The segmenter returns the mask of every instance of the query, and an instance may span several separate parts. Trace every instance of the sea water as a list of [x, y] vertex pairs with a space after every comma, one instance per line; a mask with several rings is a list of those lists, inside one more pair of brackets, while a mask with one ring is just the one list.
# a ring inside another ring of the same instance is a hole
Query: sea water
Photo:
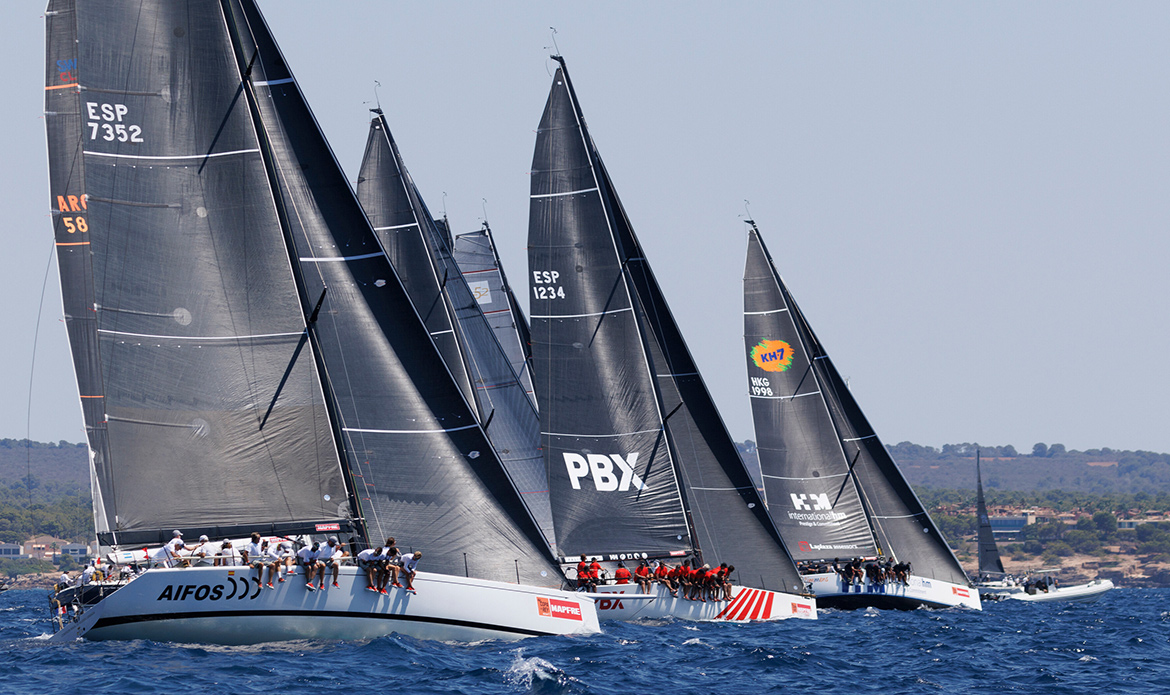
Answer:
[[1096, 603], [1042, 604], [1007, 601], [985, 604], [985, 610], [821, 611], [820, 619], [737, 625], [675, 621], [603, 624], [603, 634], [586, 637], [533, 638], [517, 642], [450, 644], [393, 636], [366, 641], [303, 641], [243, 647], [159, 643], [146, 641], [50, 644], [46, 591], [10, 591], [0, 596], [0, 693], [194, 693], [204, 695], [251, 693], [617, 693], [703, 693], [733, 695], [770, 692], [898, 695], [904, 693], [1095, 693], [1170, 693], [1170, 590], [1120, 588], [1110, 592]]

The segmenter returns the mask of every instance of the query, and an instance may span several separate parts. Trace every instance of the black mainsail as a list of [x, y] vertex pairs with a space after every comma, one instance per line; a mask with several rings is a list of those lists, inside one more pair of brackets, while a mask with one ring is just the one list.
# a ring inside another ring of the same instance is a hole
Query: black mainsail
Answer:
[[530, 333], [527, 320], [508, 281], [498, 254], [490, 227], [485, 220], [482, 230], [457, 235], [454, 239], [452, 254], [513, 369], [531, 400], [534, 408], [538, 406], [532, 386]]
[[915, 575], [966, 585], [968, 580], [953, 553], [869, 424], [780, 277], [757, 229], [751, 222], [744, 280], [745, 338], [749, 383], [759, 456], [769, 511], [797, 560], [812, 560], [881, 554], [912, 563]]
[[981, 477], [980, 454], [977, 450], [977, 499], [978, 533], [978, 564], [980, 574], [1004, 574], [1004, 568], [987, 511]]
[[102, 543], [138, 544], [169, 538], [171, 528], [311, 530], [320, 522], [349, 523], [352, 515], [312, 348], [307, 345], [301, 303], [283, 246], [259, 147], [241, 92], [239, 75], [219, 3], [53, 2], [49, 4], [46, 109], [54, 222], [67, 323], [91, 452], [97, 530]]
[[[620, 435], [606, 441], [569, 438], [557, 433], [581, 431], [605, 432], [604, 427], [661, 428], [655, 435], [663, 465], [677, 470], [692, 548], [706, 563], [735, 563], [741, 580], [756, 587], [797, 592], [804, 587], [707, 390], [583, 120], [569, 77], [561, 60], [540, 127], [534, 159], [529, 247], [533, 286], [533, 353], [542, 420], [559, 533], [562, 514], [557, 502], [569, 504], [565, 517], [582, 519], [584, 531], [603, 526], [609, 492], [599, 485], [593, 458], [600, 445], [621, 451], [612, 441], [624, 442]], [[624, 425], [622, 419], [630, 406], [646, 408], [646, 421]], [[575, 448], [588, 449], [589, 477], [570, 458]], [[635, 510], [645, 502], [634, 496], [622, 500]], [[555, 473], [568, 474], [558, 491]]]
[[480, 421], [501, 462], [551, 548], [555, 547], [552, 515], [548, 497], [549, 486], [540, 446], [538, 417], [532, 402], [449, 248], [445, 226], [435, 224], [403, 162], [384, 115], [379, 112], [372, 120], [356, 192], [396, 270], [401, 265], [413, 269], [402, 281], [418, 312], [453, 317], [447, 330], [434, 336], [441, 352], [452, 373], [468, 377]]
[[77, 233], [89, 235], [91, 276], [73, 254], [59, 249], [66, 306], [96, 326], [70, 330], [82, 399], [102, 397], [101, 421], [86, 417], [98, 488], [99, 531], [105, 544], [159, 541], [175, 526], [225, 537], [256, 529], [307, 533], [333, 523], [378, 537], [394, 532], [405, 546], [425, 549], [431, 571], [554, 586], [558, 571], [468, 402], [447, 369], [381, 247], [252, 0], [150, 2], [123, 0], [104, 3], [59, 3], [50, 4], [49, 87], [58, 86], [57, 60], [69, 60], [68, 30], [76, 32], [76, 88], [47, 89], [52, 196], [85, 196], [86, 231], [69, 234], [62, 208], [54, 215], [58, 243], [77, 243]]

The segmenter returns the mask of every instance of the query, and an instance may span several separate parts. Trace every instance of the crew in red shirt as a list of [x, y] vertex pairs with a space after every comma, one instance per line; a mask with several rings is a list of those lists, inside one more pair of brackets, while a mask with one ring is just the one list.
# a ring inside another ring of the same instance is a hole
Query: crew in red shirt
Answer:
[[580, 561], [577, 566], [577, 586], [578, 590], [591, 591], [595, 589], [596, 582], [591, 576], [591, 570], [590, 565], [587, 561], [586, 557], [583, 553], [580, 557]]
[[647, 562], [644, 559], [635, 570], [635, 580], [639, 587], [642, 593], [650, 594], [651, 572]]
[[614, 573], [615, 583], [623, 585], [628, 584], [631, 577], [631, 574], [625, 566], [623, 562], [619, 562], [618, 566]]

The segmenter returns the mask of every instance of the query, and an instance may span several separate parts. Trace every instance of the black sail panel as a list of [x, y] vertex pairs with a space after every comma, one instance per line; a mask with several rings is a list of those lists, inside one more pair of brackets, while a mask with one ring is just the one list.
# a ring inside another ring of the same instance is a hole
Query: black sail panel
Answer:
[[402, 169], [384, 118], [380, 115], [371, 121], [366, 147], [358, 177], [356, 193], [384, 249], [452, 374], [469, 401], [478, 408], [478, 403], [466, 362], [455, 331], [455, 318], [443, 292], [444, 279], [434, 260], [424, 237], [434, 223], [426, 212], [418, 210], [411, 197], [409, 174]]
[[642, 334], [610, 229], [611, 221], [595, 176], [584, 130], [563, 68], [556, 72], [538, 132], [532, 168], [529, 239], [533, 372], [558, 545], [562, 555], [644, 553], [659, 555], [688, 552], [693, 548], [682, 505]]
[[[391, 261], [397, 270], [399, 263], [418, 269], [433, 267], [431, 275], [416, 273], [401, 278], [412, 299], [431, 302], [431, 287], [439, 288], [439, 299], [454, 321], [442, 337], [454, 340], [454, 350], [439, 349], [453, 374], [467, 374], [479, 408], [480, 420], [502, 464], [549, 545], [555, 545], [547, 475], [540, 446], [538, 417], [526, 390], [520, 382], [470, 286], [454, 258], [447, 241], [446, 225], [435, 224], [406, 168], [384, 116], [380, 114], [371, 124], [371, 138], [380, 138], [383, 144], [368, 142], [362, 168], [366, 175], [365, 184], [389, 182], [405, 190], [407, 204], [420, 224], [398, 229], [396, 235], [378, 234], [381, 241], [399, 246]], [[392, 196], [383, 194], [364, 197], [359, 183], [358, 196], [371, 220], [404, 219], [406, 215], [373, 207], [382, 203], [396, 205]], [[417, 245], [406, 246], [406, 238], [419, 240]], [[414, 282], [422, 284], [417, 290], [411, 290]], [[415, 306], [421, 312], [431, 308]]]
[[977, 452], [977, 494], [978, 550], [978, 565], [980, 573], [1004, 574], [1004, 568], [987, 511], [981, 478], [980, 462]]
[[804, 585], [708, 391], [605, 168], [602, 164], [598, 166], [603, 189], [608, 190], [615, 214], [615, 232], [636, 293], [643, 325], [649, 327], [651, 363], [655, 365], [655, 376], [684, 489], [693, 532], [704, 562], [715, 566], [724, 562], [736, 566], [737, 580], [758, 588], [800, 592]]
[[744, 281], [745, 342], [748, 379], [762, 479], [770, 513], [795, 559], [806, 560], [872, 555], [878, 550], [850, 467], [855, 462], [845, 455], [814, 364], [822, 357], [794, 319], [794, 306], [773, 266], [771, 258], [756, 230], [750, 231]]
[[71, 348], [90, 454], [91, 494], [94, 502], [95, 526], [99, 533], [107, 532], [116, 513], [113, 506], [112, 475], [108, 468], [109, 451], [105, 419], [105, 402], [101, 374], [88, 213], [85, 189], [82, 125], [77, 53], [75, 0], [52, 0], [46, 10], [46, 50], [45, 117], [49, 164], [51, 207], [66, 329]]
[[450, 374], [346, 180], [257, 9], [251, 2], [231, 2], [230, 22], [240, 43], [237, 58], [244, 66], [256, 55], [250, 78], [272, 180], [301, 279], [306, 307], [320, 306], [313, 332], [325, 364], [349, 467], [367, 527], [375, 537], [395, 535], [401, 547], [423, 550], [428, 571], [453, 574], [468, 572], [480, 578], [557, 586], [559, 572], [526, 508], [508, 480], [468, 401]]
[[509, 284], [495, 247], [491, 230], [485, 222], [483, 229], [458, 235], [454, 238], [452, 254], [515, 373], [536, 408], [537, 404], [531, 378], [529, 332], [527, 321]]
[[[49, 121], [51, 185], [83, 188], [91, 276], [79, 260], [61, 265], [67, 313], [88, 316], [69, 328], [98, 483], [99, 531], [103, 542], [141, 542], [169, 536], [170, 528], [230, 528], [251, 525], [311, 529], [316, 521], [349, 520], [351, 511], [311, 352], [304, 349], [304, 321], [297, 292], [283, 248], [255, 135], [240, 91], [238, 71], [218, 3], [124, 1], [77, 6], [76, 72], [81, 91], [73, 118]], [[64, 14], [48, 16], [51, 35]], [[50, 40], [50, 62], [58, 49]]]

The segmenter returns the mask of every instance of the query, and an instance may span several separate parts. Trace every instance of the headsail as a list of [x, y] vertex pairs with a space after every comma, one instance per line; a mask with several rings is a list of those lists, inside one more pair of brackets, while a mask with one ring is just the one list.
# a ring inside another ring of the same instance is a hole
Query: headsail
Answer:
[[558, 545], [563, 555], [590, 554], [663, 556], [691, 552], [694, 548], [684, 511], [648, 350], [647, 338], [639, 324], [640, 309], [612, 229], [616, 222], [592, 144], [563, 65], [556, 72], [538, 132], [532, 168], [528, 250], [531, 287], [531, 332], [535, 391], [540, 405], [541, 437], [548, 469]]
[[522, 385], [475, 295], [451, 253], [444, 225], [427, 224], [432, 219], [406, 168], [384, 117], [380, 112], [372, 121], [356, 194], [371, 220], [390, 222], [411, 218], [420, 222], [380, 229], [374, 221], [378, 236], [397, 270], [400, 265], [413, 270], [402, 280], [418, 311], [453, 317], [450, 329], [434, 337], [452, 373], [465, 375], [469, 379], [480, 420], [498, 456], [550, 546], [554, 547], [553, 523], [548, 494], [548, 480], [540, 447], [538, 418], [527, 390]]
[[267, 164], [307, 304], [317, 302], [320, 317], [313, 330], [324, 361], [356, 493], [372, 536], [397, 535], [403, 546], [425, 549], [431, 571], [542, 585], [557, 584], [557, 572], [537, 527], [507, 476], [471, 406], [447, 369], [314, 119], [258, 10], [252, 2], [233, 1], [228, 20], [238, 42], [237, 57], [241, 68], [250, 70], [248, 90], [262, 130]]
[[[247, 529], [312, 530], [319, 521], [349, 524], [352, 514], [311, 346], [307, 346], [301, 302], [284, 248], [262, 159], [218, 3], [155, 2], [146, 14], [138, 2], [96, 4], [62, 1], [49, 4], [46, 109], [54, 219], [64, 303], [93, 466], [97, 527], [101, 542], [138, 544], [169, 538], [171, 528], [234, 530]], [[127, 14], [150, 21], [125, 22]]]
[[485, 221], [482, 229], [455, 236], [452, 254], [495, 334], [522, 386], [529, 395], [534, 407], [538, 406], [532, 386], [530, 333], [528, 322], [508, 281], [494, 243], [491, 229]]
[[987, 511], [985, 501], [981, 477], [980, 454], [977, 450], [977, 505], [978, 527], [978, 551], [979, 573], [1004, 574], [1004, 568]]
[[770, 511], [798, 558], [820, 559], [843, 555], [869, 555], [875, 548], [900, 560], [912, 562], [915, 575], [964, 585], [968, 581], [957, 559], [857, 405], [844, 382], [781, 279], [753, 222], [745, 274], [745, 334], [749, 379], [760, 459]]

